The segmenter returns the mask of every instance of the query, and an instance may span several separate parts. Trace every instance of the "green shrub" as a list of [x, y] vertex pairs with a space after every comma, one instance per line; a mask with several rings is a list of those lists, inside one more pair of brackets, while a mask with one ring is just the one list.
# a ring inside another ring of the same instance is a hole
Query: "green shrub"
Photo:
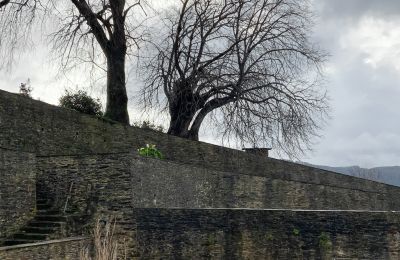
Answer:
[[330, 238], [328, 234], [324, 232], [322, 232], [319, 237], [319, 245], [321, 249], [327, 250], [331, 250], [332, 244]]
[[149, 129], [160, 132], [165, 132], [165, 130], [163, 126], [161, 125], [157, 125], [153, 123], [148, 120], [145, 120], [140, 123], [141, 122], [135, 122], [134, 121], [133, 126], [138, 127], [144, 129]]
[[86, 91], [78, 90], [77, 92], [73, 93], [67, 90], [66, 90], [64, 95], [60, 98], [59, 102], [61, 107], [72, 109], [73, 109], [80, 112], [91, 115], [100, 116], [100, 118], [103, 114], [102, 111], [102, 107], [99, 99], [95, 99], [89, 96]]
[[20, 95], [30, 98], [32, 98], [32, 95], [31, 94], [33, 89], [32, 88], [30, 83], [30, 79], [28, 79], [27, 82], [23, 83], [20, 84]]
[[139, 154], [142, 156], [151, 157], [161, 159], [163, 159], [163, 156], [161, 152], [153, 145], [146, 144], [146, 147], [141, 147], [143, 148], [138, 149]]

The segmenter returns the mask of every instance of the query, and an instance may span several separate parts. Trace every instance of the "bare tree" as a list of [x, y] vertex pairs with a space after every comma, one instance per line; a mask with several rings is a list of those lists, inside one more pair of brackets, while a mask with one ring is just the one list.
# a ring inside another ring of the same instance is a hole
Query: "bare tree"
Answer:
[[28, 42], [33, 27], [45, 28], [44, 24], [51, 24], [50, 27], [58, 26], [55, 32], [51, 33], [50, 37], [53, 49], [58, 55], [64, 68], [88, 62], [96, 66], [101, 67], [97, 62], [104, 63], [106, 67], [107, 79], [107, 102], [105, 116], [113, 120], [129, 124], [129, 116], [127, 110], [128, 98], [126, 88], [125, 65], [127, 55], [133, 53], [140, 38], [136, 31], [138, 24], [135, 20], [136, 13], [132, 13], [136, 7], [142, 7], [141, 0], [100, 0], [96, 1], [82, 0], [59, 1], [53, 0], [17, 0], [13, 1], [3, 0], [0, 4], [0, 42], [1, 58], [8, 57], [7, 61], [12, 63], [14, 51]]
[[327, 115], [328, 108], [326, 95], [320, 83], [321, 67], [326, 55], [309, 41], [312, 24], [312, 17], [307, 0], [182, 0], [179, 8], [163, 17], [169, 31], [164, 40], [156, 44], [158, 53], [146, 64], [145, 69], [148, 73], [143, 96], [147, 106], [157, 104], [159, 91], [163, 90], [167, 98], [165, 106], [168, 110], [171, 118], [168, 133], [177, 136], [197, 140], [201, 124], [207, 115], [223, 130], [224, 137], [232, 137], [243, 144], [264, 145], [272, 143], [289, 155], [295, 155], [309, 147], [311, 138], [316, 135], [316, 131]]
[[4, 0], [0, 1], [0, 9], [4, 6], [10, 3], [10, 0]]

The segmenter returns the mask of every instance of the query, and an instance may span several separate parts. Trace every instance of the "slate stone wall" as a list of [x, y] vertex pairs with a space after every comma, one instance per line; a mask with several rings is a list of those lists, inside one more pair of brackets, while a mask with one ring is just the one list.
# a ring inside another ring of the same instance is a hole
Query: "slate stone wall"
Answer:
[[0, 148], [0, 242], [6, 237], [16, 231], [30, 219], [34, 213], [35, 209], [36, 171], [35, 156], [32, 154], [8, 150]]
[[[129, 221], [123, 222], [121, 227], [130, 233], [130, 246], [127, 251], [128, 259], [287, 259], [344, 259], [398, 260], [400, 256], [400, 214], [396, 212], [312, 211], [221, 209], [132, 209], [129, 213]], [[0, 247], [0, 259], [8, 260], [21, 259], [79, 259], [79, 252], [88, 242], [83, 240], [50, 242], [39, 245], [14, 247], [6, 249]]]
[[233, 172], [225, 172], [162, 160], [141, 157], [134, 153], [122, 154], [114, 154], [42, 157], [38, 157], [38, 181], [49, 193], [49, 197], [54, 199], [59, 208], [64, 208], [67, 202], [67, 209], [84, 215], [90, 214], [99, 206], [111, 210], [125, 212], [135, 208], [264, 208], [273, 209], [321, 209], [362, 210], [393, 210], [400, 207], [398, 192], [392, 194], [391, 186], [378, 187], [372, 191], [368, 189], [350, 189], [338, 182], [329, 185], [317, 184], [313, 181], [305, 182], [286, 180], [260, 175], [241, 174]]
[[[168, 160], [217, 171], [257, 176], [264, 176], [277, 181], [313, 184], [317, 187], [328, 186], [339, 187], [352, 190], [372, 192], [381, 191], [389, 196], [390, 200], [384, 202], [393, 210], [400, 209], [399, 205], [400, 199], [398, 188], [392, 186], [296, 164], [270, 158], [265, 158], [240, 151], [200, 142], [195, 142], [148, 130], [124, 126], [107, 122], [69, 110], [53, 106], [18, 95], [0, 91], [0, 147], [10, 148], [35, 153], [39, 156], [57, 156], [83, 154], [120, 153], [134, 152], [147, 143], [156, 144], [165, 155]], [[371, 209], [375, 207], [376, 200], [384, 201], [381, 195], [376, 193], [376, 198], [371, 201]], [[323, 196], [316, 199], [322, 200], [327, 199]], [[300, 188], [299, 192], [303, 192]]]
[[243, 210], [223, 209], [219, 210], [205, 209], [135, 209], [132, 214], [135, 221], [126, 227], [137, 230], [135, 235], [137, 243], [134, 255], [148, 259], [159, 259], [160, 255], [164, 259], [334, 259], [399, 259], [400, 245], [400, 213], [364, 212], [300, 211]]
[[75, 260], [79, 259], [80, 253], [82, 249], [86, 246], [88, 242], [83, 239], [63, 239], [65, 240], [52, 241], [30, 245], [13, 246], [5, 248], [0, 248], [0, 259], [5, 260], [50, 260]]
[[[344, 259], [354, 258], [369, 259], [399, 259], [399, 213], [369, 212], [302, 212], [261, 210], [257, 208], [354, 209], [373, 210], [400, 210], [400, 188], [270, 158], [265, 158], [230, 149], [199, 142], [194, 142], [156, 132], [116, 124], [5, 92], [0, 90], [0, 143], [2, 171], [8, 173], [0, 176], [0, 189], [7, 190], [1, 194], [14, 194], [16, 189], [10, 191], [12, 181], [19, 183], [22, 179], [13, 177], [10, 173], [22, 174], [28, 172], [23, 178], [21, 187], [30, 187], [23, 181], [30, 180], [36, 157], [38, 170], [38, 184], [46, 189], [58, 208], [67, 207], [68, 211], [77, 213], [77, 223], [81, 220], [93, 221], [99, 215], [117, 215], [119, 223], [133, 239], [133, 256], [151, 259], [157, 258], [176, 259], [188, 257], [234, 259], [240, 258], [293, 259]], [[165, 161], [136, 157], [136, 150], [147, 143], [154, 144], [167, 156]], [[22, 188], [17, 196], [35, 198], [30, 189]], [[227, 207], [238, 208], [252, 208], [255, 210], [231, 209], [215, 209]], [[13, 205], [12, 198], [4, 199]], [[31, 203], [27, 201], [26, 206], [24, 213]], [[18, 167], [9, 171], [10, 165]], [[189, 209], [171, 209], [176, 207]], [[3, 152], [12, 150], [19, 152]]]

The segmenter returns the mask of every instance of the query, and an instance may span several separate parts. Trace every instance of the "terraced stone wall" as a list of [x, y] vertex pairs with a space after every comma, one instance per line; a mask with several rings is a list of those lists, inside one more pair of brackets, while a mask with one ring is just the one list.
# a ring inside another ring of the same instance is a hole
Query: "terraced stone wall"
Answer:
[[[54, 157], [88, 155], [135, 152], [140, 147], [148, 143], [157, 145], [169, 161], [188, 165], [210, 171], [226, 172], [232, 174], [244, 174], [249, 180], [264, 177], [270, 180], [268, 190], [263, 193], [274, 207], [286, 205], [296, 208], [308, 208], [312, 209], [329, 208], [344, 208], [353, 207], [351, 201], [355, 200], [354, 207], [365, 209], [379, 209], [400, 210], [400, 195], [399, 188], [392, 186], [321, 170], [280, 160], [262, 157], [231, 149], [200, 142], [195, 142], [148, 130], [124, 126], [101, 120], [69, 110], [53, 106], [18, 95], [0, 91], [0, 147], [34, 153], [41, 158], [49, 158], [50, 164]], [[275, 198], [268, 198], [269, 192], [278, 193], [283, 204], [274, 204]], [[368, 199], [358, 194], [368, 193]], [[293, 185], [281, 185], [281, 183], [292, 183]], [[225, 184], [229, 182], [229, 178], [225, 178]], [[309, 200], [299, 199], [309, 196]], [[333, 202], [326, 205], [326, 201]], [[327, 187], [332, 187], [330, 192]]]
[[100, 206], [111, 211], [127, 212], [134, 208], [239, 208], [290, 209], [309, 209], [374, 210], [392, 210], [400, 207], [399, 198], [395, 196], [400, 192], [389, 186], [377, 184], [376, 190], [369, 187], [359, 189], [351, 189], [334, 178], [331, 185], [316, 184], [314, 180], [304, 182], [274, 178], [269, 176], [212, 170], [166, 160], [161, 160], [141, 157], [134, 153], [39, 157], [38, 158], [38, 181], [43, 184], [50, 198], [54, 198], [59, 208], [66, 208], [87, 215]]
[[136, 230], [137, 245], [135, 255], [151, 259], [157, 259], [161, 256], [165, 259], [331, 259], [372, 259], [377, 260], [400, 259], [400, 213], [366, 212], [305, 211], [242, 210], [222, 209], [218, 210], [208, 209], [136, 209], [131, 215], [137, 220], [126, 227]]
[[0, 248], [0, 259], [5, 260], [47, 260], [51, 259], [58, 260], [75, 260], [80, 259], [80, 254], [88, 244], [88, 241], [84, 239], [63, 239], [61, 240], [44, 242], [27, 245], [23, 245], [6, 247]]
[[[212, 257], [230, 259], [244, 258], [289, 259], [330, 259], [334, 256], [338, 259], [398, 259], [400, 250], [399, 213], [371, 212], [315, 211], [294, 211], [262, 210], [258, 208], [278, 208], [318, 210], [322, 209], [396, 210], [400, 210], [400, 191], [397, 187], [360, 179], [270, 158], [265, 158], [226, 148], [199, 142], [194, 142], [156, 132], [121, 125], [88, 116], [9, 93], [0, 90], [0, 144], [3, 154], [1, 173], [14, 172], [18, 175], [33, 169], [27, 161], [36, 157], [38, 172], [38, 185], [47, 189], [58, 207], [67, 207], [69, 212], [76, 212], [90, 222], [98, 215], [117, 215], [119, 223], [132, 238], [135, 257], [177, 259], [189, 256], [198, 259]], [[137, 157], [136, 150], [147, 143], [154, 144], [167, 156], [165, 161]], [[1, 189], [10, 189], [6, 184], [14, 179], [2, 174], [0, 178]], [[21, 190], [21, 196], [34, 197], [30, 189]], [[2, 194], [11, 194], [19, 189], [15, 189]], [[12, 154], [5, 152], [11, 150], [18, 151]], [[24, 167], [19, 168], [18, 159]]]
[[0, 241], [16, 231], [26, 223], [31, 218], [34, 213], [35, 209], [36, 171], [36, 162], [35, 157], [33, 154], [9, 150], [0, 148]]

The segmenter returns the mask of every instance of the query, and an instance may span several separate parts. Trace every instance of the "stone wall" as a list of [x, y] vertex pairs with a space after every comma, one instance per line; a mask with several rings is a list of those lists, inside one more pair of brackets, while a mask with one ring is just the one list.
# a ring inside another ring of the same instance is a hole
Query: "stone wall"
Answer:
[[[58, 208], [67, 207], [73, 232], [82, 231], [82, 227], [74, 225], [84, 220], [91, 224], [98, 215], [116, 215], [120, 225], [133, 241], [132, 256], [150, 259], [205, 258], [242, 259], [333, 259], [399, 259], [399, 212], [369, 212], [264, 210], [258, 208], [354, 209], [371, 210], [400, 210], [400, 188], [270, 158], [265, 158], [226, 148], [199, 142], [194, 142], [160, 133], [122, 125], [88, 116], [9, 93], [0, 90], [0, 185], [2, 209], [9, 209], [10, 215], [0, 212], [0, 220], [5, 219], [10, 223], [11, 212], [20, 211], [13, 216], [28, 216], [34, 197], [34, 184], [35, 155], [38, 171], [38, 184], [48, 192]], [[165, 161], [138, 157], [136, 150], [147, 143], [154, 144], [167, 156]], [[12, 255], [16, 259], [38, 254], [46, 248], [35, 251], [26, 251]], [[21, 201], [13, 201], [15, 192], [27, 206], [14, 209]], [[62, 248], [47, 249], [51, 251], [65, 252]], [[0, 251], [0, 259], [4, 258], [4, 250]], [[65, 253], [61, 258], [68, 259], [69, 255]], [[0, 230], [4, 234], [3, 228], [11, 225], [3, 225]], [[53, 255], [43, 259], [58, 258]]]
[[[130, 259], [290, 259], [352, 259], [397, 260], [400, 256], [400, 214], [396, 212], [317, 211], [221, 209], [132, 209], [129, 216], [129, 221], [123, 222], [121, 227], [131, 232], [130, 245], [127, 250]], [[8, 260], [23, 259], [79, 259], [79, 252], [88, 242], [81, 239], [64, 239], [66, 240], [44, 242], [33, 245], [24, 245], [5, 248], [0, 248], [0, 259]], [[124, 244], [120, 243], [120, 247], [125, 249]]]
[[51, 259], [58, 260], [64, 259], [65, 260], [75, 260], [79, 259], [80, 254], [81, 250], [85, 247], [88, 242], [82, 238], [68, 238], [70, 239], [65, 239], [38, 243], [26, 245], [13, 246], [0, 248], [0, 259], [5, 260], [47, 260]]
[[330, 185], [316, 184], [314, 180], [303, 182], [274, 178], [269, 176], [259, 175], [240, 174], [235, 172], [225, 172], [162, 160], [141, 157], [134, 153], [122, 154], [114, 154], [38, 157], [38, 180], [49, 193], [49, 197], [54, 199], [59, 208], [64, 208], [67, 202], [67, 209], [82, 214], [90, 214], [99, 206], [118, 211], [125, 212], [133, 208], [245, 208], [294, 209], [389, 210], [400, 209], [400, 199], [399, 192], [392, 194], [392, 187], [378, 184], [374, 187], [369, 187], [357, 189], [350, 189], [338, 180], [333, 179]]
[[135, 209], [133, 213], [134, 223], [126, 227], [137, 230], [136, 237], [137, 244], [135, 255], [147, 259], [181, 259], [351, 259], [372, 259], [376, 260], [385, 259], [399, 259], [400, 239], [400, 215], [396, 213], [369, 212], [317, 211], [244, 210], [222, 209], [218, 210], [206, 209]]
[[0, 148], [0, 242], [6, 237], [18, 230], [22, 226], [31, 218], [34, 213], [35, 209], [36, 171], [35, 157], [33, 154], [13, 151]]
[[49, 105], [45, 103], [26, 98], [0, 90], [0, 147], [20, 150], [35, 153], [40, 156], [49, 156], [85, 154], [116, 153], [135, 151], [147, 143], [156, 144], [169, 160], [218, 171], [242, 173], [247, 175], [264, 176], [277, 179], [326, 185], [334, 185], [339, 184], [350, 189], [375, 191], [379, 188], [394, 193], [398, 192], [398, 188], [370, 181], [313, 168], [280, 160], [260, 157], [240, 151], [201, 142], [195, 142], [149, 130], [145, 130], [104, 121], [73, 111]]

